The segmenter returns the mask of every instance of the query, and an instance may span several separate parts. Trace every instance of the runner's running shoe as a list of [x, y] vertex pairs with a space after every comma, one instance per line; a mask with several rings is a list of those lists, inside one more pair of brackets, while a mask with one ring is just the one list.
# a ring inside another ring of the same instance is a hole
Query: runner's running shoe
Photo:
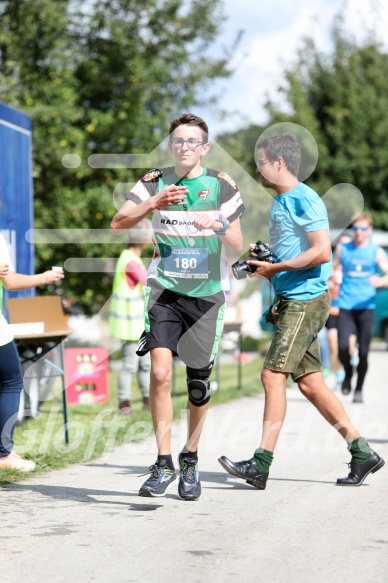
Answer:
[[150, 466], [149, 469], [151, 473], [148, 479], [143, 484], [138, 493], [139, 496], [148, 497], [163, 497], [169, 489], [177, 483], [178, 479], [176, 472], [166, 465], [165, 459], [160, 461], [156, 461], [155, 464]]
[[201, 484], [199, 478], [198, 465], [198, 461], [185, 457], [185, 453], [180, 453], [178, 459], [180, 470], [180, 474], [178, 488], [179, 497], [183, 500], [192, 501], [198, 500], [201, 495]]

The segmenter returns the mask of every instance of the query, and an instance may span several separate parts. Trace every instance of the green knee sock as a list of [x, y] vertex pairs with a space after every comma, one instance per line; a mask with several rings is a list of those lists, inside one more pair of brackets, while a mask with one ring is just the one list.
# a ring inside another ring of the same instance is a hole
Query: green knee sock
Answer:
[[269, 473], [269, 469], [273, 460], [273, 452], [260, 448], [258, 448], [255, 452], [253, 457], [256, 463], [259, 473]]
[[348, 449], [352, 456], [351, 461], [353, 463], [362, 463], [368, 459], [372, 452], [371, 448], [363, 436], [358, 438], [347, 445]]

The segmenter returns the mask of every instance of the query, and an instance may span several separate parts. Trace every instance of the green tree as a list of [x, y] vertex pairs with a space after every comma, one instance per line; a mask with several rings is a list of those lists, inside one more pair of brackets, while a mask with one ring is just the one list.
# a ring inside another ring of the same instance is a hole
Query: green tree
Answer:
[[[388, 229], [388, 55], [386, 49], [372, 36], [360, 44], [351, 39], [339, 18], [332, 28], [333, 48], [329, 53], [321, 53], [317, 48], [313, 39], [306, 38], [294, 63], [284, 71], [284, 80], [278, 90], [284, 95], [286, 106], [278, 107], [270, 97], [265, 106], [268, 113], [268, 126], [281, 122], [291, 122], [299, 124], [311, 132], [318, 144], [319, 158], [317, 168], [307, 182], [322, 195], [336, 184], [345, 182], [355, 185], [363, 194], [366, 209], [372, 212], [376, 227]], [[252, 141], [260, 135], [262, 128], [251, 126], [234, 135], [221, 136], [219, 140], [226, 148], [229, 143], [233, 149], [232, 154], [243, 160], [245, 150], [246, 164], [252, 166]], [[345, 207], [348, 201], [342, 200]]]
[[[217, 58], [210, 55], [209, 49], [219, 33], [223, 17], [220, 0], [151, 0], [145, 4], [134, 0], [98, 0], [86, 3], [79, 0], [0, 0], [0, 82], [1, 100], [32, 115], [33, 124], [35, 215], [35, 227], [39, 229], [107, 229], [116, 210], [112, 202], [112, 195], [117, 183], [134, 181], [142, 170], [106, 168], [94, 169], [87, 164], [90, 154], [119, 154], [148, 153], [167, 135], [170, 117], [202, 102], [205, 94], [208, 101], [216, 100], [210, 86], [215, 78], [230, 76], [229, 52]], [[91, 243], [53, 244], [36, 244], [36, 269], [43, 269], [72, 257], [93, 258], [118, 256], [124, 240], [119, 238], [116, 244]], [[65, 282], [66, 293], [73, 295], [89, 309], [100, 307], [110, 295], [111, 277], [104, 274], [68, 273]], [[62, 163], [63, 155], [76, 153], [82, 162], [77, 168], [66, 168]]]
[[255, 170], [255, 164], [254, 153], [257, 140], [265, 128], [257, 125], [251, 125], [246, 128], [242, 129], [235, 133], [230, 133], [222, 134], [217, 137], [217, 141], [252, 177], [256, 177]]
[[[316, 137], [320, 155], [317, 169], [309, 183], [322, 194], [335, 183], [346, 182], [356, 185], [363, 194], [365, 205], [373, 213], [376, 226], [387, 229], [388, 225], [388, 74], [388, 55], [381, 45], [371, 38], [361, 47], [347, 37], [338, 22], [333, 31], [334, 49], [331, 55], [323, 55], [318, 52], [312, 41], [307, 41], [295, 66], [286, 73], [288, 85], [285, 90], [286, 97], [294, 112], [290, 120], [305, 126]], [[269, 104], [268, 108], [274, 121], [279, 118], [279, 112]]]

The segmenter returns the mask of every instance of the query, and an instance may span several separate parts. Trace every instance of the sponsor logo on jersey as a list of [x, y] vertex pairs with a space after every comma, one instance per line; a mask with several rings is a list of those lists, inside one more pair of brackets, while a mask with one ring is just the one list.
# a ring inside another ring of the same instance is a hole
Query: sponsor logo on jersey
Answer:
[[237, 189], [237, 186], [231, 176], [230, 176], [225, 172], [221, 172], [223, 171], [219, 172], [218, 177], [222, 178], [228, 182], [233, 188]]
[[189, 225], [189, 226], [194, 224], [194, 222], [186, 221], [180, 221], [173, 219], [174, 220], [166, 219], [161, 219], [160, 223], [163, 225]]
[[144, 174], [143, 180], [145, 181], [149, 181], [160, 177], [162, 174], [161, 170], [157, 169], [151, 169], [145, 176]]
[[210, 193], [210, 189], [208, 188], [203, 190], [202, 190], [197, 193], [198, 197], [201, 197], [204, 202]]

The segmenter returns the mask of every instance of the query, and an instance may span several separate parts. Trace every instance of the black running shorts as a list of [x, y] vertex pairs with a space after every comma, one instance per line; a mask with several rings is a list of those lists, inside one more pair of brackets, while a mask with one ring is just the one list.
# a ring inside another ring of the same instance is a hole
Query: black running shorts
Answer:
[[139, 341], [137, 354], [141, 356], [145, 354], [152, 348], [164, 347], [169, 349], [176, 355], [189, 367], [199, 369], [206, 367], [213, 361], [217, 353], [218, 347], [224, 324], [225, 300], [225, 292], [220, 292], [214, 295], [206, 297], [191, 297], [180, 295], [159, 286], [153, 282], [151, 286], [145, 286], [145, 329]]

